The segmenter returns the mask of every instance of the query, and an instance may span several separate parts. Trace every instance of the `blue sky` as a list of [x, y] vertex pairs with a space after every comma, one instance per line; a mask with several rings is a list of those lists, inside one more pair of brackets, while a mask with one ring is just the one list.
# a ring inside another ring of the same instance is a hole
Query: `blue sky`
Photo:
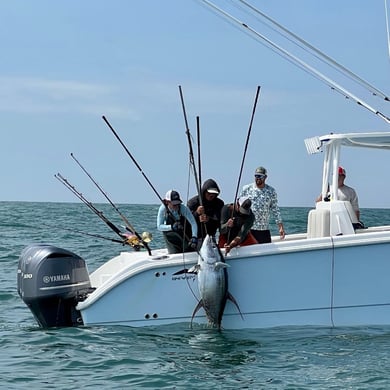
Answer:
[[[191, 133], [196, 139], [196, 116], [200, 116], [202, 177], [216, 179], [222, 189], [221, 198], [228, 202], [233, 201], [257, 86], [262, 86], [246, 157], [240, 186], [252, 181], [255, 168], [261, 164], [269, 170], [268, 184], [277, 188], [280, 206], [312, 206], [320, 191], [322, 155], [308, 156], [304, 146], [304, 138], [335, 132], [390, 131], [389, 125], [372, 113], [345, 98], [215, 14], [197, 0], [137, 1], [133, 0], [33, 1], [14, 0], [0, 3], [1, 60], [0, 64], [1, 188], [0, 201], [78, 201], [54, 176], [58, 171], [92, 202], [106, 201], [69, 155], [73, 153], [106, 192], [114, 203], [159, 203], [158, 198], [102, 120], [102, 114], [107, 117], [157, 191], [162, 195], [171, 188], [178, 189], [184, 200], [195, 194], [194, 180], [189, 172], [188, 147], [178, 86], [182, 86]], [[323, 1], [301, 0], [252, 0], [256, 7], [386, 93], [390, 93], [390, 63], [387, 42], [384, 0], [333, 0]], [[349, 150], [340, 157], [347, 172], [347, 182], [358, 191], [361, 207], [390, 207], [389, 156], [382, 152], [364, 155]], [[310, 60], [311, 64], [378, 110], [390, 117], [390, 105], [328, 69]], [[225, 1], [215, 0], [216, 4], [301, 58], [309, 59], [265, 26]]]

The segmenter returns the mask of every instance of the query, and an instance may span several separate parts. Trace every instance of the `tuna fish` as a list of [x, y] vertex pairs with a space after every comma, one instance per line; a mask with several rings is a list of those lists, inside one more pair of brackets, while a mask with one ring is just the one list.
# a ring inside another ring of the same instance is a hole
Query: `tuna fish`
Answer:
[[199, 259], [197, 264], [192, 272], [197, 273], [200, 299], [193, 313], [191, 323], [198, 310], [203, 307], [210, 326], [221, 329], [221, 323], [227, 300], [231, 300], [236, 306], [241, 315], [239, 307], [235, 299], [228, 291], [228, 276], [227, 269], [228, 265], [225, 263], [224, 258], [214, 239], [207, 234], [202, 244], [199, 254]]

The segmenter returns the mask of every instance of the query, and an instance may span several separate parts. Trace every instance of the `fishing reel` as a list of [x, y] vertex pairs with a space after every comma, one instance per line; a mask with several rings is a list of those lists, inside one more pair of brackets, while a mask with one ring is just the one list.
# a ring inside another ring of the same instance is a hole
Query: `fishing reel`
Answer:
[[134, 250], [138, 251], [146, 246], [143, 244], [147, 244], [152, 241], [152, 234], [149, 232], [143, 232], [140, 238], [135, 234], [131, 233], [125, 233], [121, 235], [125, 238], [125, 239], [124, 243], [132, 247]]

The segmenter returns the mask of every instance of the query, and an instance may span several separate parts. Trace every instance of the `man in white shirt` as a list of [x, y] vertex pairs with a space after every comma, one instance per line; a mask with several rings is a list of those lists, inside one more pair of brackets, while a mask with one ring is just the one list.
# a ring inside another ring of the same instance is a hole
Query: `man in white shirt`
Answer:
[[344, 201], [350, 201], [351, 204], [353, 209], [354, 210], [358, 220], [360, 220], [360, 212], [357, 193], [356, 192], [353, 188], [348, 186], [344, 184], [344, 181], [346, 177], [346, 172], [344, 168], [340, 167], [338, 169], [338, 199]]

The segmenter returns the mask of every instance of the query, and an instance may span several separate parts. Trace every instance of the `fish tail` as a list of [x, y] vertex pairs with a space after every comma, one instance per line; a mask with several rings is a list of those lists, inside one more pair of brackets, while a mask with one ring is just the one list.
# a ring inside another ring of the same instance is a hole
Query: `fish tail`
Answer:
[[190, 325], [190, 326], [192, 330], [192, 327], [193, 319], [196, 314], [201, 307], [204, 307], [203, 300], [200, 300], [196, 306], [193, 312]]
[[242, 319], [243, 321], [244, 319], [244, 318], [241, 311], [239, 306], [235, 298], [228, 292], [228, 294], [227, 299], [231, 301], [236, 307]]

